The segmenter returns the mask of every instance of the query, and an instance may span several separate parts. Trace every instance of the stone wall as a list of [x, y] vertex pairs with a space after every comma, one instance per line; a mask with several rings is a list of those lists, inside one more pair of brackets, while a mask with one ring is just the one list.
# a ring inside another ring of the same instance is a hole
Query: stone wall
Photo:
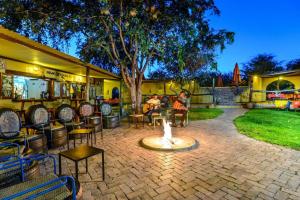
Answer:
[[239, 105], [239, 104], [244, 102], [248, 102], [249, 98], [249, 88], [247, 87], [219, 87], [215, 88], [215, 94], [216, 104], [219, 105], [229, 105], [227, 106]]

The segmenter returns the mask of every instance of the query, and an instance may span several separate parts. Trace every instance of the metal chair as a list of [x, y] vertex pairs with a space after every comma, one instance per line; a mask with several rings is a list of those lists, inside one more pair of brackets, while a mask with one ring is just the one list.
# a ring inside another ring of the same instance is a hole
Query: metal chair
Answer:
[[[17, 156], [13, 156], [10, 158], [6, 157], [6, 160], [1, 159], [3, 162], [0, 163], [0, 172], [16, 171], [21, 174], [22, 178], [22, 182], [2, 189], [0, 191], [0, 199], [6, 199], [4, 200], [15, 199], [64, 199], [69, 197], [74, 200], [76, 199], [76, 190], [75, 179], [70, 176], [64, 176], [58, 177], [56, 174], [56, 166], [55, 157], [51, 155], [43, 154], [36, 154], [29, 156], [25, 157]], [[31, 180], [25, 180], [25, 173], [24, 169], [31, 163], [35, 161], [40, 161], [47, 158], [52, 159], [53, 163], [53, 173], [38, 177]], [[9, 146], [12, 144], [3, 144], [2, 142], [1, 146]], [[72, 188], [71, 192], [68, 188]]]

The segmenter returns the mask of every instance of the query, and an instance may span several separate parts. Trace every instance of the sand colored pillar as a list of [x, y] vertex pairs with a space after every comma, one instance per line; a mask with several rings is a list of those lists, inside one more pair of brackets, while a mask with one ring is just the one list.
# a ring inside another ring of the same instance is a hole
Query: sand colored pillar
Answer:
[[86, 101], [89, 102], [89, 98], [90, 84], [90, 71], [89, 67], [86, 67]]

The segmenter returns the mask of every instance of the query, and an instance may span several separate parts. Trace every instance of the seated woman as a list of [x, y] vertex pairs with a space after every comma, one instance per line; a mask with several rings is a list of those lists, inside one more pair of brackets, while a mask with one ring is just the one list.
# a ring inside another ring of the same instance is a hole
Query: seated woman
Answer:
[[143, 108], [143, 113], [148, 116], [150, 124], [152, 121], [152, 114], [155, 113], [160, 113], [160, 105], [161, 103], [159, 99], [158, 100], [158, 95], [156, 94], [154, 94], [151, 99], [149, 99], [146, 103]]
[[185, 119], [187, 114], [188, 108], [186, 104], [187, 104], [187, 98], [185, 94], [186, 93], [182, 91], [179, 95], [177, 100], [173, 103], [173, 108], [171, 116], [172, 122], [172, 126], [174, 127], [178, 126], [176, 124], [175, 118], [175, 114], [182, 114], [181, 119], [181, 121], [180, 126], [183, 127], [184, 125], [183, 123]]

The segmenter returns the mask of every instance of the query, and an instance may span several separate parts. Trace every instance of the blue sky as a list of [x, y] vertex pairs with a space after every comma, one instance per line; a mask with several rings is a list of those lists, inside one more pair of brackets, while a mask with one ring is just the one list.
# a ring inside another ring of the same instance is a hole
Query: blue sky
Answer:
[[221, 17], [213, 17], [211, 21], [214, 28], [225, 28], [236, 33], [235, 41], [232, 45], [227, 47], [217, 58], [218, 64], [218, 69], [225, 72], [233, 70], [235, 62], [237, 62], [241, 65], [246, 62], [259, 53], [269, 53], [274, 54], [277, 58], [279, 60], [287, 61], [291, 59], [300, 58], [300, 0], [216, 0], [216, 5], [221, 11]]
[[[217, 17], [210, 17], [212, 26], [217, 29], [223, 28], [235, 32], [235, 42], [226, 48], [222, 53], [218, 53], [218, 69], [223, 72], [227, 72], [232, 71], [236, 62], [241, 66], [259, 53], [270, 53], [275, 55], [278, 59], [286, 62], [291, 59], [300, 58], [300, 0], [215, 0], [217, 6], [221, 11], [221, 16]], [[76, 48], [75, 44], [70, 47], [69, 52], [70, 54], [75, 56]]]

